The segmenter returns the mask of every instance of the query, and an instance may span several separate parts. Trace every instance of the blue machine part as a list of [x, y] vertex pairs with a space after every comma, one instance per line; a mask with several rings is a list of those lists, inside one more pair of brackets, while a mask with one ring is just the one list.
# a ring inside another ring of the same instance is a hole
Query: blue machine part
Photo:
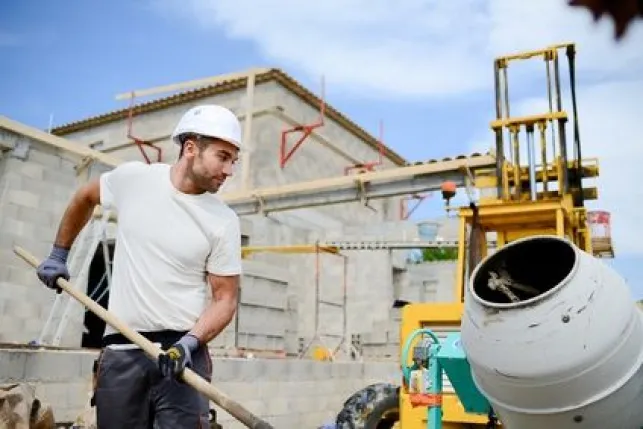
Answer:
[[471, 373], [470, 367], [461, 343], [461, 338], [460, 333], [452, 333], [447, 336], [437, 354], [437, 359], [448, 378], [465, 410], [471, 413], [488, 414], [491, 408], [490, 404], [475, 385]]

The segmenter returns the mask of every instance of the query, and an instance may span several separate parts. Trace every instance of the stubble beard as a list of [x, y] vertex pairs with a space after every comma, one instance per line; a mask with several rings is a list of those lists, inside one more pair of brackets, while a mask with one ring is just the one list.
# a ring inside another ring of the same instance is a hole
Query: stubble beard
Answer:
[[192, 168], [192, 179], [193, 181], [201, 191], [209, 193], [214, 194], [218, 192], [222, 184], [213, 184], [213, 178], [200, 174], [196, 172]]

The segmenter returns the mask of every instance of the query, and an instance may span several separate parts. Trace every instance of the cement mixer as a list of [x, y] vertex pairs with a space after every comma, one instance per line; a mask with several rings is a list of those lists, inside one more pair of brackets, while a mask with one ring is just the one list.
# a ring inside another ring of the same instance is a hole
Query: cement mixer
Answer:
[[487, 399], [506, 429], [578, 428], [587, 429], [638, 429], [643, 427], [643, 314], [636, 305], [624, 280], [610, 267], [564, 238], [553, 236], [531, 236], [509, 243], [484, 259], [474, 270], [469, 281], [461, 330], [462, 346], [471, 370], [471, 376], [477, 388]]

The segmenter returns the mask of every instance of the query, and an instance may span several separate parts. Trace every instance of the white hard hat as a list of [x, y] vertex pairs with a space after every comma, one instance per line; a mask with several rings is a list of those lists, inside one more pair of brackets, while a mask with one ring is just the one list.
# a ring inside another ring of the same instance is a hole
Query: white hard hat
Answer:
[[221, 139], [235, 145], [239, 150], [241, 147], [241, 128], [239, 120], [232, 111], [224, 107], [217, 105], [199, 105], [188, 110], [180, 119], [172, 134], [172, 138], [177, 144], [181, 145], [180, 136], [187, 133], [191, 133], [204, 136]]

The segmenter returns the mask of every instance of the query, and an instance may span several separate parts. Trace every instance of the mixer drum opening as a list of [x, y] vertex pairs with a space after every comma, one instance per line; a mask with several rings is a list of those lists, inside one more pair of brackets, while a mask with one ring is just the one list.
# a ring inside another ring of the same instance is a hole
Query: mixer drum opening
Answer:
[[474, 274], [472, 281], [473, 293], [488, 304], [504, 306], [519, 305], [525, 301], [535, 299], [560, 285], [571, 273], [577, 262], [577, 256], [573, 247], [568, 242], [557, 237], [532, 237], [527, 240], [519, 240], [503, 247], [485, 261]]

